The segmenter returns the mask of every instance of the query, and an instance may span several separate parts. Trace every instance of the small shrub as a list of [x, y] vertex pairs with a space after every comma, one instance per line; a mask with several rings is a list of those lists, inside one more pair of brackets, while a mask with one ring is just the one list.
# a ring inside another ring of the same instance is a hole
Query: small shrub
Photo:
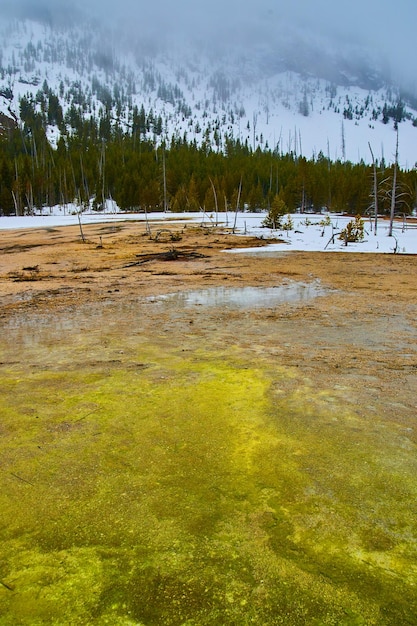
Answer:
[[262, 225], [267, 228], [274, 229], [278, 229], [282, 228], [282, 219], [285, 214], [289, 212], [285, 202], [279, 194], [276, 194], [272, 202], [271, 206], [265, 219], [263, 220]]
[[364, 237], [364, 222], [359, 214], [354, 219], [349, 222], [346, 226], [339, 234], [339, 240], [344, 241], [346, 246], [350, 243], [354, 243], [363, 241]]
[[281, 226], [282, 230], [291, 231], [294, 229], [294, 224], [290, 214], [288, 214], [286, 218], [285, 222], [283, 222]]
[[319, 223], [319, 225], [324, 227], [332, 225], [331, 224], [331, 219], [329, 215], [326, 215], [326, 217], [322, 219]]

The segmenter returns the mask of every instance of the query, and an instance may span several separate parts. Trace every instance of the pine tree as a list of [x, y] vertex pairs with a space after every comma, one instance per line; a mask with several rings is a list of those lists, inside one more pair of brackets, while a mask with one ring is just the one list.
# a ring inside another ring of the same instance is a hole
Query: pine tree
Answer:
[[282, 220], [284, 216], [288, 213], [288, 208], [285, 202], [282, 197], [281, 193], [277, 193], [274, 197], [267, 215], [262, 223], [266, 227], [272, 229], [278, 229], [282, 227]]

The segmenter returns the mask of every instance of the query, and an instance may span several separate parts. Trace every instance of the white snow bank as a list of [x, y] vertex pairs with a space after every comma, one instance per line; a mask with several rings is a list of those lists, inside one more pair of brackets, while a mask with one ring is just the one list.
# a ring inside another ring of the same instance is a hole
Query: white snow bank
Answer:
[[[388, 237], [389, 221], [379, 217], [375, 236], [372, 220], [365, 219], [365, 240], [358, 243], [349, 243], [347, 247], [336, 235], [332, 241], [332, 234], [340, 232], [352, 218], [335, 214], [329, 214], [331, 224], [324, 226], [325, 215], [307, 214], [292, 214], [293, 231], [275, 231], [262, 227], [265, 213], [224, 213], [213, 214], [193, 213], [149, 213], [147, 217], [151, 223], [183, 221], [208, 225], [217, 225], [232, 228], [236, 223], [236, 233], [258, 237], [270, 241], [268, 246], [256, 249], [259, 253], [263, 250], [268, 251], [331, 251], [385, 253], [417, 254], [417, 220], [410, 218], [394, 221], [393, 236]], [[78, 214], [74, 207], [55, 207], [44, 211], [44, 215], [17, 217], [0, 217], [0, 231], [9, 229], [48, 228], [69, 225], [78, 225]], [[114, 205], [109, 212], [84, 212], [81, 216], [82, 225], [128, 220], [144, 222], [147, 216], [142, 213], [121, 213]], [[249, 249], [238, 249], [233, 252], [244, 252]], [[277, 243], [278, 239], [285, 243]]]

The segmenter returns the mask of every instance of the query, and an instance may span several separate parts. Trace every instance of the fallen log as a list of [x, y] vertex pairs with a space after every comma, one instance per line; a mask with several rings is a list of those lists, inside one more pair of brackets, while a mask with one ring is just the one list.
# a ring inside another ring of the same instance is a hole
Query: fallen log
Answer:
[[124, 268], [137, 266], [146, 263], [153, 261], [164, 261], [187, 260], [192, 259], [207, 258], [207, 255], [202, 254], [195, 251], [180, 251], [175, 249], [171, 249], [171, 250], [163, 252], [155, 253], [149, 253], [137, 254], [136, 256], [138, 260], [127, 264], [123, 266]]

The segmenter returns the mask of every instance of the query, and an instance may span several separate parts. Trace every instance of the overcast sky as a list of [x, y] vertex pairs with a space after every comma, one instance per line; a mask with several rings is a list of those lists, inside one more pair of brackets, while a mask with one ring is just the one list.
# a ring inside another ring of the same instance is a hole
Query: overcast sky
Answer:
[[67, 0], [0, 0], [0, 9], [4, 13], [21, 9], [41, 11], [45, 16], [50, 12], [56, 20], [61, 14], [66, 22], [69, 12], [77, 16], [77, 6], [80, 13], [87, 10], [93, 15], [110, 23], [123, 25], [130, 36], [163, 38], [167, 35], [188, 34], [205, 42], [220, 40], [241, 44], [248, 48], [255, 43], [273, 44], [277, 38], [306, 29], [314, 36], [326, 38], [337, 45], [351, 43], [357, 45], [366, 45], [374, 53], [389, 59], [394, 73], [403, 73], [414, 87], [417, 82], [417, 48], [415, 34], [417, 22], [417, 0], [351, 0], [342, 4], [333, 0], [76, 0], [71, 3]]

